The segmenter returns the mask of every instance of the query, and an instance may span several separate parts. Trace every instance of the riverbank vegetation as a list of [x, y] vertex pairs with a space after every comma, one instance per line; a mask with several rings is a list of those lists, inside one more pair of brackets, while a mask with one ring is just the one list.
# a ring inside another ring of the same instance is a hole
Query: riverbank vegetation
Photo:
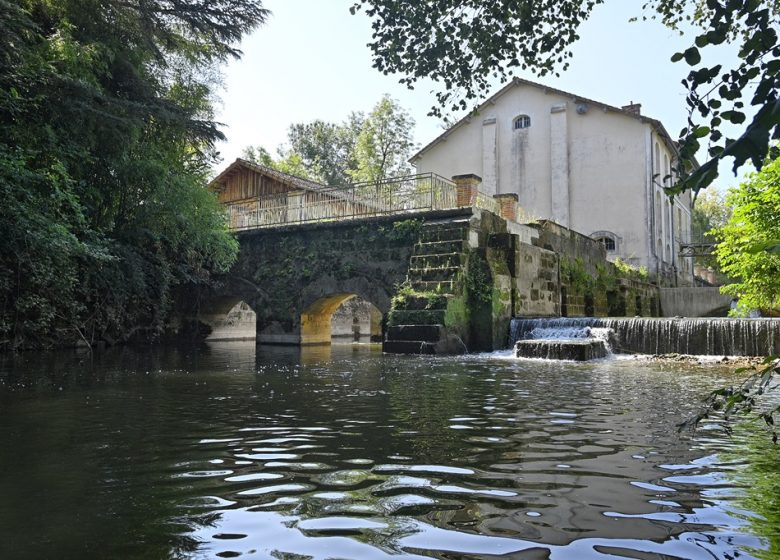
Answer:
[[235, 45], [242, 36], [263, 22], [268, 14], [258, 0], [166, 0], [0, 1], [0, 239], [0, 350], [80, 343], [115, 342], [139, 335], [155, 338], [163, 334], [175, 303], [193, 304], [198, 288], [209, 285], [213, 273], [229, 268], [237, 251], [236, 242], [228, 235], [216, 199], [204, 188], [214, 154], [213, 143], [222, 136], [213, 120], [212, 106], [218, 81], [217, 64], [240, 54]]
[[739, 186], [729, 191], [725, 203], [734, 210], [724, 225], [715, 229], [713, 233], [718, 241], [715, 253], [721, 270], [734, 280], [723, 287], [722, 291], [739, 299], [738, 312], [744, 315], [748, 311], [759, 309], [765, 314], [772, 314], [780, 308], [780, 157], [763, 166], [761, 171], [752, 174]]

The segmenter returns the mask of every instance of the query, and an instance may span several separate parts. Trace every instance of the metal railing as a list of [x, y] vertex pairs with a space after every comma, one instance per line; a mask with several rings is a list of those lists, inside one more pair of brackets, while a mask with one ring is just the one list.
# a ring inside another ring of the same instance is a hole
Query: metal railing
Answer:
[[690, 235], [685, 238], [677, 241], [678, 249], [678, 255], [681, 257], [699, 257], [712, 255], [717, 245], [716, 241], [710, 237], [704, 236], [698, 236], [691, 238]]
[[[349, 220], [383, 215], [406, 214], [436, 210], [454, 209], [458, 207], [458, 191], [454, 183], [436, 174], [428, 173], [369, 183], [360, 183], [341, 188], [330, 188], [319, 190], [302, 190], [267, 196], [226, 204], [230, 229], [235, 231], [319, 222]], [[479, 192], [473, 205], [498, 214], [501, 208], [495, 199]]]

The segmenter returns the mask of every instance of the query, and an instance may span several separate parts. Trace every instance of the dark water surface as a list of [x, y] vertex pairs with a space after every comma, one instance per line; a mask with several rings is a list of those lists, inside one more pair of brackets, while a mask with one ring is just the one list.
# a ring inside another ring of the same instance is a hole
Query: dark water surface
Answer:
[[563, 559], [626, 558], [690, 559], [779, 558], [780, 507], [777, 452], [764, 433], [747, 426], [730, 439], [716, 422], [694, 435], [678, 435], [674, 425], [695, 409], [698, 399], [711, 388], [730, 379], [732, 367], [643, 362], [627, 359], [581, 364], [515, 360], [491, 355], [452, 358], [384, 356], [375, 349], [259, 350], [252, 344], [225, 343], [195, 350], [125, 348], [99, 355], [67, 353], [28, 355], [0, 362], [0, 558], [239, 558], [286, 559], [474, 558]]

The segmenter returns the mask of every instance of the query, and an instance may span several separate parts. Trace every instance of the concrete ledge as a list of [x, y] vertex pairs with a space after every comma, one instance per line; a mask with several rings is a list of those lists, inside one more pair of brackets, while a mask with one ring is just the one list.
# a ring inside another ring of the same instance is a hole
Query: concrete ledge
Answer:
[[680, 316], [685, 317], [725, 317], [729, 312], [732, 296], [720, 294], [720, 289], [716, 287], [678, 287], [676, 288], [660, 288], [659, 292], [662, 315], [666, 317]]
[[536, 358], [562, 360], [586, 361], [606, 357], [607, 351], [604, 342], [600, 340], [584, 339], [582, 340], [526, 340], [518, 341], [515, 346], [515, 353], [516, 357]]

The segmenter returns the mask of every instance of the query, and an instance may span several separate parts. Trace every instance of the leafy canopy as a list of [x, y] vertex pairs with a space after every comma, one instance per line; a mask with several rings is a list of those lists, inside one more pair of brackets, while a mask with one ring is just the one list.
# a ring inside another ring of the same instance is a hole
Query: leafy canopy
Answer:
[[[731, 215], [731, 207], [727, 205], [724, 194], [716, 190], [711, 189], [699, 192], [696, 196], [692, 212], [691, 226], [693, 237], [693, 241], [713, 244], [717, 243], [713, 230], [724, 226], [728, 221]], [[714, 255], [708, 255], [696, 256], [694, 260], [697, 265], [711, 269], [717, 274], [718, 282], [722, 284], [728, 280], [722, 273]]]
[[355, 182], [376, 182], [387, 178], [408, 175], [412, 169], [408, 162], [414, 147], [413, 138], [414, 121], [406, 110], [386, 94], [380, 100], [368, 115], [353, 111], [343, 123], [330, 123], [319, 120], [308, 123], [295, 123], [288, 128], [288, 143], [278, 149], [278, 157], [274, 158], [264, 147], [246, 147], [241, 154], [247, 159], [287, 173], [333, 186], [345, 186]]
[[161, 335], [173, 310], [184, 304], [197, 304], [197, 293], [210, 285], [213, 273], [229, 268], [238, 247], [225, 228], [222, 211], [214, 196], [204, 188], [214, 155], [213, 142], [222, 136], [213, 120], [212, 99], [218, 83], [217, 64], [240, 53], [235, 46], [241, 36], [263, 22], [268, 14], [259, 0], [0, 0], [0, 198], [0, 348], [122, 340], [140, 332], [153, 337]]
[[[444, 111], [468, 109], [484, 96], [492, 77], [505, 82], [519, 68], [541, 76], [566, 70], [580, 25], [589, 17], [596, 5], [607, 4], [607, 0], [453, 0], [357, 0], [350, 11], [364, 10], [373, 20], [372, 52], [374, 66], [385, 74], [401, 74], [400, 82], [412, 88], [420, 79], [429, 78], [439, 84], [431, 114], [441, 116]], [[732, 158], [734, 171], [749, 161], [760, 170], [771, 140], [780, 138], [780, 100], [778, 96], [780, 53], [777, 30], [780, 26], [780, 2], [776, 0], [649, 0], [643, 5], [644, 19], [658, 19], [672, 29], [681, 30], [684, 24], [693, 24], [696, 31], [689, 48], [671, 57], [692, 67], [683, 84], [687, 90], [688, 124], [680, 133], [680, 180], [670, 193], [706, 188], [717, 176], [717, 164], [726, 157]], [[702, 65], [702, 50], [725, 43], [738, 45], [740, 61], [735, 68]], [[727, 138], [721, 130], [725, 122], [743, 127], [739, 137]], [[694, 155], [706, 146], [708, 160], [697, 170]], [[749, 104], [755, 113], [751, 118], [745, 104]]]
[[780, 157], [764, 165], [761, 171], [753, 174], [738, 187], [728, 192], [726, 203], [733, 208], [733, 213], [725, 225], [713, 231], [719, 242], [716, 250], [716, 255], [722, 270], [737, 281], [723, 287], [722, 291], [739, 298], [739, 311], [746, 312], [754, 309], [773, 310], [780, 306], [780, 219]]

